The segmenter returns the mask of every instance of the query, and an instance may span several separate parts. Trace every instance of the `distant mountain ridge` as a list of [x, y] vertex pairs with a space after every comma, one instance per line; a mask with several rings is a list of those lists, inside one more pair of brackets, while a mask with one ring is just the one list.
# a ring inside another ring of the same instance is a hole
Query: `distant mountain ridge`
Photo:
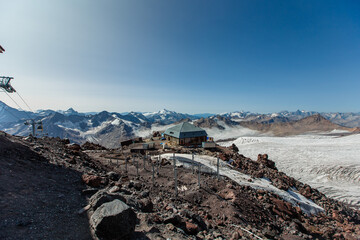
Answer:
[[[31, 131], [30, 126], [23, 123], [30, 118], [43, 122], [45, 132], [50, 136], [55, 137], [68, 138], [74, 142], [81, 143], [89, 141], [101, 144], [108, 147], [118, 147], [121, 140], [125, 140], [137, 136], [146, 136], [151, 134], [155, 130], [164, 130], [169, 125], [184, 121], [193, 122], [194, 125], [208, 129], [217, 129], [220, 135], [225, 128], [230, 132], [232, 127], [242, 127], [256, 130], [260, 132], [267, 128], [259, 125], [277, 125], [279, 127], [283, 124], [302, 119], [319, 113], [313, 112], [299, 111], [291, 112], [285, 111], [277, 113], [265, 114], [260, 114], [242, 111], [214, 115], [208, 114], [203, 115], [177, 113], [177, 112], [164, 109], [157, 112], [147, 112], [143, 113], [137, 112], [120, 113], [104, 111], [92, 114], [80, 113], [71, 108], [65, 111], [44, 110], [40, 110], [34, 113], [21, 111], [10, 107], [0, 101], [0, 129], [14, 135], [18, 135], [27, 136]], [[360, 113], [321, 113], [321, 116], [335, 124], [350, 127], [356, 127], [360, 126]], [[334, 125], [328, 128], [341, 128]]]
[[267, 122], [245, 121], [238, 123], [242, 126], [255, 130], [262, 132], [270, 132], [277, 136], [284, 136], [300, 134], [307, 132], [318, 131], [327, 131], [338, 130], [351, 131], [352, 129], [345, 127], [340, 126], [326, 119], [319, 114], [315, 114], [298, 120], [288, 121]]

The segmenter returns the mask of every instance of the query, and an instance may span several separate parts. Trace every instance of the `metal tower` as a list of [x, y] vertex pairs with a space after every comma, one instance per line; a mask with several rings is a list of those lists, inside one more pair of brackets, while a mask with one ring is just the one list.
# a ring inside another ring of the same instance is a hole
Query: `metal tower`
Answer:
[[0, 76], [0, 88], [4, 89], [7, 92], [12, 93], [17, 91], [11, 86], [10, 82], [13, 78], [14, 77], [10, 77]]

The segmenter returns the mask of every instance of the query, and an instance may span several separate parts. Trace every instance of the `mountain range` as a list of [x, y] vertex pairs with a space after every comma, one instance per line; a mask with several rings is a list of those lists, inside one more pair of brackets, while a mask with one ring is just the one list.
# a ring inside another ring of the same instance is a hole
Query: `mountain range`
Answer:
[[[334, 129], [347, 130], [360, 126], [360, 113], [321, 113], [310, 111], [301, 111], [299, 110], [294, 112], [284, 111], [278, 113], [262, 114], [240, 111], [217, 114], [187, 114], [171, 111], [164, 109], [157, 112], [136, 112], [120, 113], [103, 111], [96, 113], [80, 113], [71, 108], [65, 111], [41, 110], [33, 113], [15, 109], [8, 106], [4, 103], [0, 101], [0, 129], [11, 134], [25, 136], [30, 134], [31, 130], [31, 126], [23, 124], [26, 120], [31, 119], [43, 122], [44, 131], [48, 136], [64, 138], [69, 138], [72, 142], [81, 143], [88, 141], [98, 143], [108, 147], [118, 147], [121, 141], [137, 136], [145, 137], [151, 135], [153, 131], [161, 131], [166, 129], [170, 125], [183, 121], [188, 121], [192, 122], [196, 125], [204, 128], [216, 139], [223, 139], [245, 133], [254, 134], [254, 131], [259, 132], [272, 132], [276, 135], [298, 134], [308, 131], [324, 130], [329, 131]], [[297, 124], [293, 122], [318, 114], [317, 121], [310, 120], [301, 122]]]

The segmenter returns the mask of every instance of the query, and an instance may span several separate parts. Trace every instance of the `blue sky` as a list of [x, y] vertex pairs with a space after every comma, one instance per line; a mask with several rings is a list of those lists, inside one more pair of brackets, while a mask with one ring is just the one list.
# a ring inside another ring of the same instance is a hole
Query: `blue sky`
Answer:
[[[65, 109], [72, 107], [79, 111], [154, 111], [164, 108], [181, 112], [192, 113], [209, 112], [213, 113], [240, 110], [247, 110], [255, 112], [271, 112], [284, 110], [347, 111], [359, 112], [360, 93], [360, 1], [236, 1], [178, 1], [160, 0], [98, 1], [92, 0], [35, 1], [0, 0], [1, 11], [0, 20], [0, 43], [7, 51], [0, 55], [0, 75], [14, 76], [13, 85], [34, 109]], [[11, 100], [3, 93], [1, 100], [11, 105]]]

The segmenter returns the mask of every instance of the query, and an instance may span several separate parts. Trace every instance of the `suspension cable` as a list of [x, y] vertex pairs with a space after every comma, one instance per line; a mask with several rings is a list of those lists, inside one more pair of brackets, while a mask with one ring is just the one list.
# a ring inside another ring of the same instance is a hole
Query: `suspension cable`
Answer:
[[26, 102], [21, 96], [17, 90], [16, 92], [17, 94], [20, 98], [30, 110], [32, 112], [34, 112]]
[[32, 118], [29, 114], [29, 113], [22, 109], [16, 101], [5, 91], [5, 92], [9, 97], [22, 111], [26, 113], [26, 115], [30, 118], [28, 119], [32, 119]]
[[17, 107], [23, 111], [23, 110], [15, 100], [5, 91], [5, 92], [8, 96], [17, 106]]

